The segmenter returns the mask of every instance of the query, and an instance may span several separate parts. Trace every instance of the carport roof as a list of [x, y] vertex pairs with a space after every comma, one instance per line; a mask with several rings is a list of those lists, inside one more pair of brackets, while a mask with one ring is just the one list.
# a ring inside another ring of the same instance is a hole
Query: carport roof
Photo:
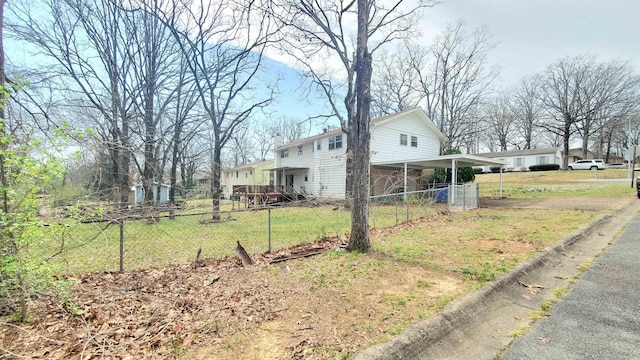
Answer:
[[376, 163], [372, 163], [372, 165], [377, 166], [402, 167], [413, 168], [423, 169], [430, 168], [451, 168], [455, 166], [457, 168], [463, 167], [484, 166], [502, 166], [507, 164], [505, 162], [475, 155], [461, 154], [452, 154], [450, 155], [444, 155], [431, 158], [417, 159], [410, 159], [403, 161], [382, 162]]

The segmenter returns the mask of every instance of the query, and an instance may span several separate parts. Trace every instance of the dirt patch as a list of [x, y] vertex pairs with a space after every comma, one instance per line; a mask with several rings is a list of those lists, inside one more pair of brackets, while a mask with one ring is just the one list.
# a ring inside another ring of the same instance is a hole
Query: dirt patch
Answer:
[[596, 212], [608, 210], [614, 205], [620, 202], [620, 198], [598, 198], [576, 197], [569, 198], [551, 198], [529, 199], [518, 199], [504, 198], [500, 199], [490, 198], [481, 198], [479, 203], [480, 207], [501, 208], [521, 208], [544, 209], [566, 209], [586, 211], [592, 211]]

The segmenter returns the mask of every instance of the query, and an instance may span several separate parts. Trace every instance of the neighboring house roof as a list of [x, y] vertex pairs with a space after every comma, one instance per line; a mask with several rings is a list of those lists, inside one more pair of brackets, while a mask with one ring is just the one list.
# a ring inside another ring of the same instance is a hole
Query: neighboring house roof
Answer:
[[[412, 109], [385, 116], [371, 120], [371, 125], [373, 126], [392, 121], [405, 115], [411, 113], [417, 114], [420, 118], [438, 137], [442, 142], [445, 138], [444, 136], [421, 108], [417, 107]], [[277, 147], [276, 150], [290, 148], [300, 146], [328, 136], [342, 134], [343, 132], [341, 128], [337, 128], [309, 137], [297, 140]]]
[[523, 150], [516, 150], [497, 152], [481, 153], [475, 155], [491, 158], [502, 157], [525, 156], [547, 154], [553, 154], [557, 153], [560, 149], [559, 147], [550, 147], [548, 148], [527, 149]]
[[252, 163], [243, 165], [236, 167], [223, 170], [224, 171], [237, 171], [247, 169], [252, 169], [257, 168], [263, 166], [272, 166], [274, 162], [274, 160], [267, 160], [265, 161], [256, 162]]

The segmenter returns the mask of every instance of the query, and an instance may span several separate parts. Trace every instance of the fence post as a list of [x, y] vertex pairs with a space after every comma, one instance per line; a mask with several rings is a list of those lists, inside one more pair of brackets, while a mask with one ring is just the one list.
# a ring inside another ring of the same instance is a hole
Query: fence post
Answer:
[[467, 201], [466, 194], [467, 196], [467, 184], [462, 184], [462, 193], [463, 201], [462, 203], [463, 211], [466, 211]]
[[406, 214], [406, 222], [410, 221], [410, 213], [409, 204], [406, 199], [406, 195], [405, 193], [405, 198]]
[[269, 207], [268, 210], [268, 253], [271, 253], [271, 207]]
[[121, 219], [118, 221], [119, 227], [119, 239], [120, 243], [119, 250], [119, 271], [122, 273], [124, 270], [124, 263], [123, 265], [124, 259], [124, 221], [125, 220]]
[[398, 217], [398, 210], [399, 202], [396, 198], [395, 207], [395, 217], [396, 219], [395, 224], [398, 225], [399, 218]]

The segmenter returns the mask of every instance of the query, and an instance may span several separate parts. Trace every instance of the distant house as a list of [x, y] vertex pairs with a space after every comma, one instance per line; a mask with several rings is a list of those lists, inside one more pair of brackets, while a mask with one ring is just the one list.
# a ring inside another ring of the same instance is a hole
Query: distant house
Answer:
[[273, 185], [272, 174], [271, 170], [274, 166], [274, 160], [269, 160], [265, 161], [257, 162], [233, 168], [227, 169], [223, 171], [221, 181], [224, 198], [229, 199], [233, 191], [233, 187], [236, 185]]
[[[166, 184], [160, 184], [160, 196], [158, 200], [158, 183], [154, 182], [153, 187], [153, 203], [159, 202], [160, 203], [165, 203], [169, 201], [169, 193], [170, 185]], [[141, 205], [144, 201], [144, 189], [141, 184], [137, 184], [131, 188], [133, 195], [133, 203], [136, 205]]]
[[587, 150], [586, 155], [586, 157], [583, 156], [583, 149], [581, 148], [574, 148], [569, 150], [568, 159], [568, 163], [571, 163], [579, 160], [594, 159], [595, 157], [593, 152], [589, 150]]
[[[393, 166], [375, 165], [415, 159], [436, 158], [440, 153], [440, 143], [445, 138], [421, 108], [409, 110], [372, 120], [371, 125], [370, 157], [371, 167], [371, 195], [403, 190], [410, 191], [419, 189], [420, 170], [409, 170], [409, 180], [404, 181], [404, 171]], [[281, 144], [281, 137], [276, 139], [275, 167], [273, 169], [274, 185], [282, 185], [296, 192], [324, 198], [344, 198], [346, 182], [346, 163], [345, 154], [347, 146], [347, 136], [339, 129], [325, 131], [320, 134], [285, 144]], [[408, 189], [403, 189], [406, 182]]]
[[[562, 151], [560, 147], [551, 147], [547, 148], [543, 148], [520, 150], [515, 150], [498, 152], [482, 153], [476, 155], [493, 159], [505, 162], [506, 164], [503, 168], [508, 171], [528, 171], [529, 166], [547, 164], [562, 164]], [[482, 166], [483, 172], [490, 172], [490, 166]]]

